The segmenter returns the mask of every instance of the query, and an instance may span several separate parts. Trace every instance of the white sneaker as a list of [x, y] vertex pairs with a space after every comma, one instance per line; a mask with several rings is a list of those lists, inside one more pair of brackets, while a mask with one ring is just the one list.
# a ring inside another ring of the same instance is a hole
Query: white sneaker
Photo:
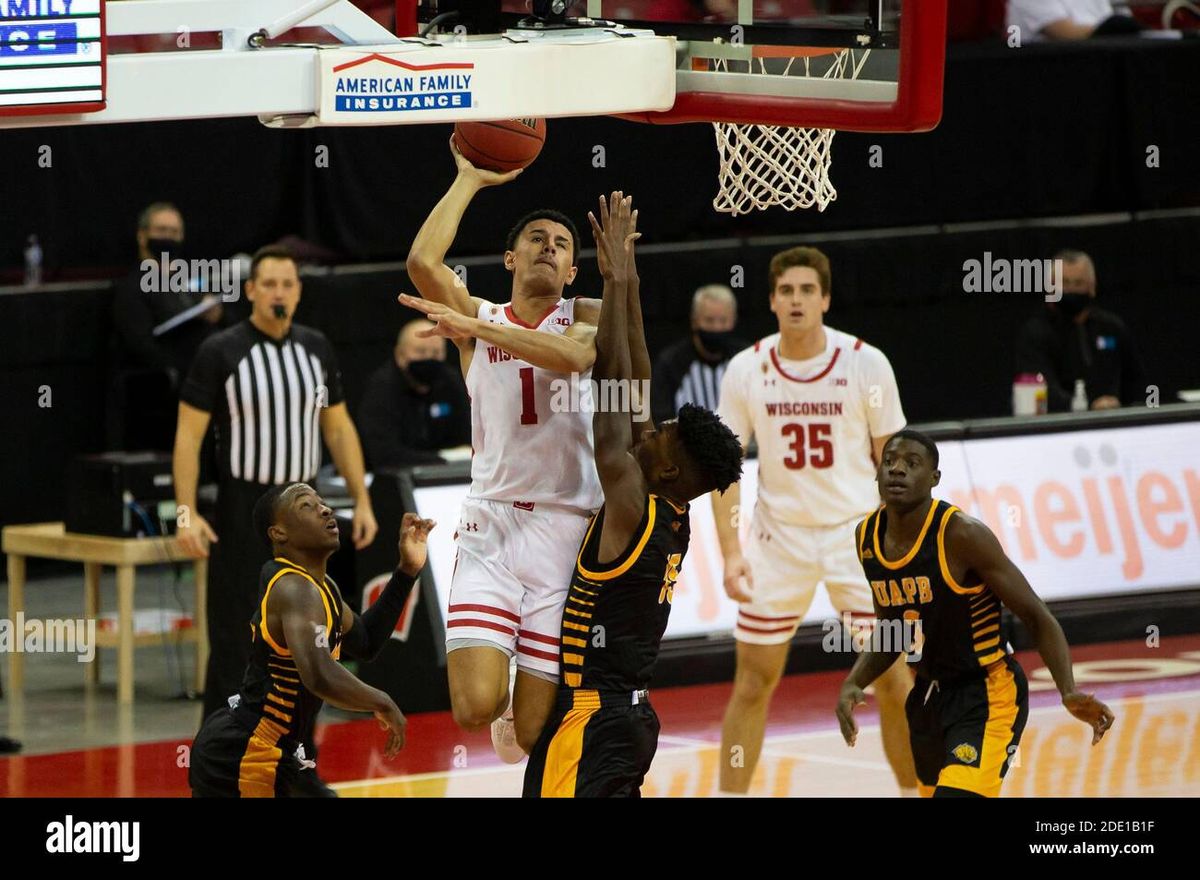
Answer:
[[507, 764], [516, 764], [521, 762], [526, 756], [523, 750], [518, 743], [513, 718], [513, 692], [515, 687], [516, 673], [517, 669], [514, 657], [510, 666], [509, 699], [504, 713], [491, 724], [491, 737], [494, 750], [498, 757]]

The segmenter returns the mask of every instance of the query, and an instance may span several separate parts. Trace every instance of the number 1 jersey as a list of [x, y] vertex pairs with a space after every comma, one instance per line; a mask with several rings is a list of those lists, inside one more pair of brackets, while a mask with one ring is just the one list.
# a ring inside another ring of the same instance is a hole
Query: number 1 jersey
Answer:
[[[470, 497], [508, 503], [558, 505], [590, 514], [603, 503], [593, 453], [591, 369], [575, 376], [534, 367], [491, 343], [478, 339], [465, 380], [471, 401], [473, 452]], [[514, 313], [510, 304], [482, 303], [478, 315], [479, 320], [562, 335], [574, 322], [574, 300], [562, 299], [535, 325], [526, 324]]]
[[879, 505], [871, 440], [900, 430], [906, 424], [894, 375], [885, 354], [853, 336], [825, 326], [826, 348], [819, 356], [802, 361], [785, 360], [779, 353], [779, 333], [766, 337], [732, 358], [721, 384], [719, 414], [746, 446], [753, 436], [758, 444], [758, 501], [777, 523], [806, 527], [834, 526], [865, 515]]

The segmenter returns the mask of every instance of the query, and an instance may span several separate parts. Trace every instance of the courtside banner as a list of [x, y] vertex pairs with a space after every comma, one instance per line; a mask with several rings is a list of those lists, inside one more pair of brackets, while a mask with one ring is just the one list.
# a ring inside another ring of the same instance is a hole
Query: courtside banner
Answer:
[[[1045, 600], [1064, 600], [1169, 589], [1196, 584], [1200, 576], [1200, 422], [938, 443], [943, 478], [934, 493], [988, 524], [1035, 589]], [[667, 638], [733, 632], [737, 605], [726, 597], [722, 584], [723, 565], [709, 501], [703, 498], [691, 505], [692, 540], [675, 591]], [[429, 536], [430, 554], [442, 615], [446, 612], [454, 558], [454, 529], [467, 484], [416, 489], [418, 512], [443, 524]], [[750, 460], [744, 468], [739, 526], [744, 542], [749, 529], [758, 476], [757, 461]], [[818, 591], [804, 622], [818, 622], [837, 617], [823, 589]]]
[[[330, 125], [371, 125], [589, 115], [669, 109], [675, 100], [674, 39], [643, 33], [627, 40], [603, 33], [580, 39], [557, 41], [547, 38], [512, 42], [502, 39], [432, 45], [417, 43], [385, 47], [336, 48], [320, 50], [318, 123]], [[586, 88], [548, 88], [546, 83], [587, 83]]]

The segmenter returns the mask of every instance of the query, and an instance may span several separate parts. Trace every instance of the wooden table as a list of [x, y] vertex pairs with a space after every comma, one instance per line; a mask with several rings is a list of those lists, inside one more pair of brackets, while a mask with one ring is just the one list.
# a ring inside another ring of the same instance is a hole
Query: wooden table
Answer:
[[[100, 572], [104, 565], [116, 567], [118, 615], [116, 632], [96, 630], [96, 647], [116, 647], [118, 654], [118, 702], [132, 704], [134, 691], [134, 647], [162, 644], [162, 634], [137, 634], [133, 631], [135, 567], [169, 562], [193, 562], [195, 578], [195, 609], [194, 626], [171, 635], [179, 643], [194, 643], [196, 647], [195, 685], [198, 692], [203, 689], [208, 653], [206, 610], [207, 559], [192, 559], [180, 550], [174, 538], [118, 538], [65, 532], [64, 523], [5, 526], [2, 531], [2, 548], [8, 557], [8, 614], [15, 627], [18, 613], [23, 612], [27, 557], [58, 559], [84, 563], [84, 614], [87, 619], [98, 618], [100, 611]], [[9, 655], [10, 687], [15, 700], [23, 693], [24, 652], [12, 651]], [[99, 660], [97, 656], [86, 668], [86, 682], [93, 684], [99, 682]]]

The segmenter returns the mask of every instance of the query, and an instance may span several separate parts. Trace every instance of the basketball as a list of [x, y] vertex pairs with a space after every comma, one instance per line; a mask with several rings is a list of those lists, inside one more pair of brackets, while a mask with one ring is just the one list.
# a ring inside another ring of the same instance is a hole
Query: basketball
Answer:
[[499, 172], [505, 172], [529, 166], [539, 154], [545, 142], [546, 123], [544, 119], [525, 118], [487, 122], [460, 122], [455, 125], [454, 139], [461, 153], [476, 167]]

